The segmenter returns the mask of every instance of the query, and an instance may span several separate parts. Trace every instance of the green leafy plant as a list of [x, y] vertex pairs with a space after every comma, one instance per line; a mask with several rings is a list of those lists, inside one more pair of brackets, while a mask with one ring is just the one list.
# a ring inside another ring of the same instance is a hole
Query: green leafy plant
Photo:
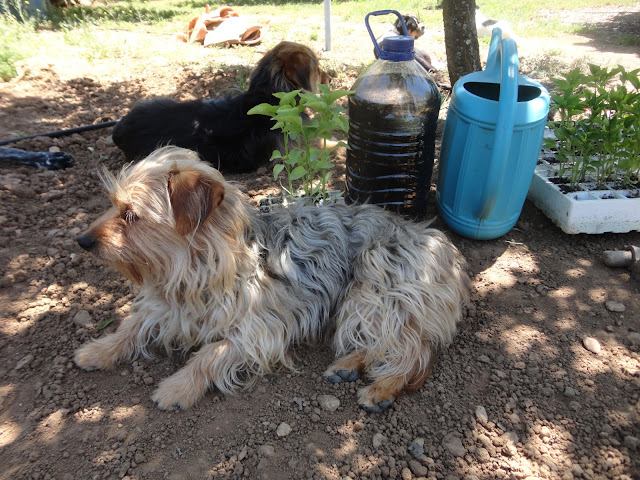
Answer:
[[563, 176], [571, 164], [575, 162], [576, 155], [579, 150], [580, 142], [576, 124], [572, 119], [583, 112], [581, 105], [581, 96], [577, 91], [583, 81], [584, 75], [576, 68], [563, 75], [563, 78], [552, 78], [557, 88], [551, 95], [552, 103], [550, 107], [551, 112], [558, 112], [560, 117], [559, 122], [550, 122], [549, 126], [554, 129], [555, 138], [545, 138], [544, 142], [545, 148], [557, 148], [556, 156], [558, 176]]
[[[272, 129], [280, 129], [284, 136], [284, 151], [274, 150], [270, 160], [279, 162], [273, 168], [274, 179], [283, 171], [287, 172], [288, 188], [283, 186], [283, 190], [292, 195], [295, 193], [293, 182], [300, 179], [302, 194], [319, 199], [326, 199], [326, 188], [332, 174], [331, 170], [334, 166], [330, 159], [332, 151], [339, 146], [346, 146], [345, 142], [338, 142], [334, 145], [328, 145], [327, 141], [331, 139], [335, 132], [348, 132], [348, 121], [344, 113], [344, 108], [335, 102], [339, 99], [353, 92], [345, 90], [331, 91], [327, 85], [319, 85], [319, 93], [304, 93], [300, 90], [285, 93], [280, 92], [273, 95], [279, 99], [279, 103], [275, 105], [264, 103], [254, 107], [247, 113], [266, 115], [276, 121]], [[314, 114], [308, 123], [303, 121], [301, 115], [307, 108]]]
[[573, 188], [589, 176], [593, 177], [599, 187], [609, 182], [630, 185], [637, 182], [640, 171], [640, 141], [637, 136], [640, 131], [640, 80], [638, 76], [640, 69], [629, 71], [620, 66], [610, 69], [589, 63], [589, 74], [584, 74], [578, 69], [574, 69], [558, 78], [553, 78], [557, 89], [551, 94], [552, 102], [550, 110], [559, 114], [559, 121], [553, 121], [548, 124], [553, 130], [556, 138], [545, 139], [545, 147], [556, 149], [557, 171], [558, 176], [566, 177]]

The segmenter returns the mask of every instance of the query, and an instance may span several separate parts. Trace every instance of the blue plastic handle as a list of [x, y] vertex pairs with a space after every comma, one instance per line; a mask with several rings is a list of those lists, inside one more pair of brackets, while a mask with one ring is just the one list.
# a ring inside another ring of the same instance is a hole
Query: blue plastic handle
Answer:
[[405, 36], [409, 36], [408, 30], [406, 24], [402, 15], [398, 11], [394, 10], [381, 10], [379, 11], [375, 11], [368, 13], [365, 17], [365, 24], [373, 43], [379, 58], [384, 58], [384, 55], [381, 50], [374, 36], [369, 23], [369, 17], [373, 15], [373, 16], [377, 16], [391, 14], [395, 14], [400, 19], [403, 29]]
[[[510, 150], [517, 105], [518, 87], [518, 62], [517, 47], [515, 41], [511, 39], [501, 40], [501, 31], [497, 27], [493, 33], [490, 50], [493, 56], [488, 57], [486, 71], [497, 69], [497, 59], [500, 58], [500, 92], [494, 145], [487, 173], [487, 179], [480, 198], [480, 207], [476, 215], [480, 219], [487, 219], [494, 209], [507, 167], [507, 156]], [[491, 48], [494, 47], [494, 39], [496, 40], [494, 49], [492, 53]]]
[[492, 35], [485, 68], [485, 72], [491, 72], [491, 74], [499, 74], [500, 65], [498, 65], [497, 61], [498, 57], [497, 52], [499, 46], [502, 40], [502, 33], [500, 28], [493, 28]]

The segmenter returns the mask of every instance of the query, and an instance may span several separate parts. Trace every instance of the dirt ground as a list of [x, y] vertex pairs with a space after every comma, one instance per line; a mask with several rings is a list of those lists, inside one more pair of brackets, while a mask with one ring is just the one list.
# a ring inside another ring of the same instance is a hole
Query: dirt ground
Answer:
[[[108, 204], [96, 173], [102, 165], [116, 172], [125, 160], [110, 138], [110, 128], [52, 139], [41, 137], [11, 146], [41, 152], [55, 147], [76, 157], [74, 167], [53, 171], [0, 164], [0, 479], [206, 479], [210, 478], [297, 479], [423, 478], [436, 479], [640, 479], [640, 279], [627, 269], [604, 266], [602, 252], [640, 244], [640, 233], [567, 236], [527, 201], [517, 226], [505, 236], [492, 241], [474, 241], [457, 236], [436, 220], [466, 256], [473, 281], [473, 300], [452, 346], [440, 356], [431, 377], [419, 391], [404, 395], [385, 413], [368, 415], [356, 406], [356, 385], [330, 385], [320, 376], [333, 357], [327, 345], [300, 346], [297, 372], [280, 372], [262, 379], [250, 390], [231, 397], [212, 391], [191, 410], [176, 412], [157, 411], [149, 397], [155, 386], [187, 361], [181, 354], [121, 364], [114, 371], [83, 372], [72, 363], [73, 350], [91, 338], [112, 332], [126, 315], [134, 294], [128, 282], [81, 250], [73, 240]], [[164, 68], [153, 75], [103, 75], [75, 70], [39, 59], [30, 62], [21, 79], [0, 85], [0, 139], [118, 119], [139, 99], [163, 94], [181, 99], [213, 96], [237, 85], [239, 67], [226, 69]], [[639, 67], [639, 47], [617, 47], [613, 35], [639, 26], [640, 7], [592, 9], [572, 18], [597, 25], [598, 36], [568, 36], [548, 42], [569, 58], [585, 56]], [[264, 168], [255, 174], [232, 176], [254, 200], [279, 189], [269, 172]], [[541, 39], [522, 39], [521, 54], [535, 55]], [[334, 187], [342, 189], [345, 156], [340, 152]], [[357, 75], [346, 68], [339, 87], [349, 87]]]

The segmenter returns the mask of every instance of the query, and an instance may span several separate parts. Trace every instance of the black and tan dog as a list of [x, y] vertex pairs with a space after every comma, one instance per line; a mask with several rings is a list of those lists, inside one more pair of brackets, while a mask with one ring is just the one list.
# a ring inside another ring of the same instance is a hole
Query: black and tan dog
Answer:
[[269, 160], [274, 149], [281, 148], [282, 134], [279, 130], [270, 130], [274, 123], [270, 118], [260, 115], [248, 116], [247, 112], [257, 104], [278, 102], [273, 93], [297, 90], [316, 91], [318, 83], [328, 84], [328, 76], [320, 68], [318, 59], [312, 50], [301, 44], [284, 41], [265, 54], [250, 76], [248, 91], [235, 96], [221, 99], [208, 99], [180, 102], [165, 98], [154, 99], [137, 105], [113, 127], [113, 140], [131, 162], [144, 157], [160, 146], [173, 145], [197, 151], [201, 158], [225, 173], [252, 171]]
[[[415, 15], [402, 15], [407, 28], [408, 34], [416, 40], [422, 36], [425, 32], [425, 27]], [[429, 54], [423, 50], [419, 49], [415, 49], [415, 60], [429, 72], [437, 71], [437, 68], [433, 66], [431, 58]], [[404, 35], [404, 32], [401, 20], [398, 18], [387, 32], [377, 38], [376, 41], [381, 48], [384, 39], [391, 36], [398, 36]], [[378, 58], [377, 52], [374, 48], [374, 55]]]

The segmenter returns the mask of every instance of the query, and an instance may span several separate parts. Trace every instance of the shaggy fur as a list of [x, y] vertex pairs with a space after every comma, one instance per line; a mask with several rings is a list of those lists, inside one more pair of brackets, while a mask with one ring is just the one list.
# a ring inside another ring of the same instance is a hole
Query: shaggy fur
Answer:
[[249, 204], [238, 188], [188, 150], [166, 147], [121, 172], [117, 178], [106, 176], [105, 181], [113, 206], [77, 239], [80, 245], [117, 269], [140, 288], [129, 316], [114, 333], [88, 343], [75, 352], [75, 364], [87, 370], [113, 367], [119, 361], [150, 355], [149, 346], [160, 345], [169, 350], [198, 348], [184, 368], [160, 383], [152, 398], [161, 409], [188, 408], [201, 398], [210, 386], [228, 394], [281, 365], [294, 368], [287, 350], [296, 343], [320, 341], [325, 333], [332, 334], [337, 360], [324, 373], [329, 382], [353, 381], [366, 374], [373, 382], [358, 391], [359, 405], [371, 412], [387, 408], [403, 390], [419, 389], [427, 377], [434, 353], [451, 342], [467, 296], [468, 279], [461, 254], [442, 233], [422, 223], [414, 223], [372, 205], [335, 204], [318, 207], [301, 203], [265, 215]]
[[274, 121], [263, 115], [246, 115], [251, 108], [262, 103], [275, 104], [278, 100], [272, 95], [277, 92], [287, 92], [295, 90], [317, 91], [317, 83], [328, 84], [328, 76], [320, 69], [318, 59], [312, 50], [301, 44], [283, 41], [267, 53], [259, 62], [250, 77], [248, 91], [228, 98], [199, 100], [180, 102], [165, 98], [155, 99], [137, 105], [113, 127], [113, 140], [130, 162], [145, 157], [160, 146], [173, 145], [190, 149], [199, 153], [202, 159], [224, 172], [249, 172], [268, 162], [274, 149], [282, 149], [282, 133], [278, 130], [271, 130]]

